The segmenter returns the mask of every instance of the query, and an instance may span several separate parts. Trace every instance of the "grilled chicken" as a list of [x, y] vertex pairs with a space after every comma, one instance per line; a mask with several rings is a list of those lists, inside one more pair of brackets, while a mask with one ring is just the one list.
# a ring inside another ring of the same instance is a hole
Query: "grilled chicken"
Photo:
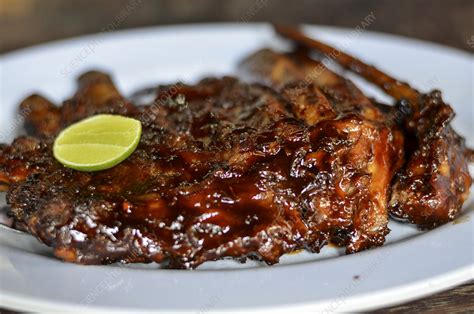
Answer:
[[[248, 57], [239, 65], [247, 82], [231, 77], [207, 78], [193, 86], [181, 83], [153, 88], [153, 102], [139, 106], [122, 96], [107, 74], [96, 71], [87, 72], [78, 79], [78, 91], [59, 107], [38, 95], [29, 96], [20, 107], [30, 113], [26, 120], [28, 135], [18, 138], [10, 145], [0, 146], [0, 189], [6, 191], [10, 213], [17, 224], [53, 249], [56, 256], [66, 261], [84, 264], [159, 262], [173, 268], [194, 268], [205, 262], [228, 257], [240, 260], [252, 258], [274, 265], [283, 254], [301, 249], [317, 252], [330, 241], [345, 247], [348, 253], [382, 245], [389, 230], [387, 226], [389, 214], [429, 228], [453, 218], [467, 196], [470, 184], [463, 140], [448, 126], [453, 114], [437, 92], [422, 96], [406, 85], [391, 88], [386, 81], [381, 85], [399, 101], [397, 106], [383, 106], [365, 96], [353, 83], [328, 69], [319, 61], [311, 59], [303, 48], [291, 53], [280, 53], [265, 49]], [[111, 113], [132, 117], [142, 122], [143, 132], [139, 147], [127, 160], [110, 169], [97, 172], [81, 172], [63, 167], [52, 157], [52, 145], [57, 134], [72, 123], [99, 113]], [[278, 30], [307, 48], [325, 51], [292, 30]], [[377, 84], [376, 80], [358, 66], [357, 70]]]
[[353, 57], [332, 47], [306, 36], [297, 29], [292, 27], [278, 25], [274, 27], [279, 34], [296, 42], [300, 45], [331, 57], [343, 67], [361, 76], [381, 89], [396, 100], [397, 104], [389, 110], [393, 120], [399, 124], [407, 140], [404, 147], [406, 159], [402, 168], [398, 171], [392, 187], [391, 199], [389, 203], [389, 211], [394, 218], [405, 220], [418, 225], [423, 228], [432, 228], [445, 223], [455, 218], [469, 194], [472, 179], [469, 173], [468, 163], [473, 160], [473, 151], [466, 147], [464, 139], [453, 130], [450, 123], [454, 116], [453, 109], [443, 101], [441, 93], [438, 89], [424, 95], [406, 83], [401, 82]]

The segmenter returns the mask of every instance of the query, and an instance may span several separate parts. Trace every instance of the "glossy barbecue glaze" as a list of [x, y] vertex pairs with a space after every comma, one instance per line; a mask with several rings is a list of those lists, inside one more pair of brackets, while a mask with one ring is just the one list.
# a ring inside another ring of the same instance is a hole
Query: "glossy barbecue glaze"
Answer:
[[[12, 213], [29, 231], [47, 244], [53, 246], [58, 257], [80, 263], [136, 262], [161, 261], [169, 256], [171, 267], [194, 267], [205, 261], [228, 256], [240, 258], [252, 256], [274, 264], [282, 254], [301, 248], [317, 251], [332, 238], [352, 252], [383, 243], [386, 232], [388, 184], [393, 174], [394, 149], [389, 140], [391, 130], [382, 123], [370, 121], [355, 113], [341, 111], [326, 103], [327, 114], [316, 121], [305, 122], [306, 114], [299, 111], [294, 114], [292, 108], [305, 105], [294, 101], [290, 86], [283, 96], [264, 86], [241, 83], [232, 78], [206, 79], [196, 86], [178, 85], [157, 88], [156, 103], [143, 107], [135, 107], [121, 97], [101, 95], [115, 91], [106, 75], [94, 72], [81, 76], [78, 93], [61, 108], [50, 106], [45, 110], [34, 102], [48, 103], [37, 95], [21, 104], [31, 106], [30, 129], [36, 137], [18, 138], [13, 145], [2, 150], [2, 165], [10, 186], [8, 198]], [[112, 169], [95, 173], [84, 173], [64, 168], [51, 157], [52, 134], [76, 120], [99, 112], [120, 113], [140, 119], [144, 126], [142, 141], [137, 151], [126, 161]], [[53, 119], [58, 128], [50, 127]], [[45, 119], [36, 119], [41, 113]]]
[[[193, 86], [179, 83], [155, 88], [153, 103], [140, 107], [122, 97], [107, 75], [99, 72], [87, 72], [79, 78], [77, 93], [59, 107], [38, 95], [30, 96], [20, 106], [29, 114], [26, 123], [30, 135], [16, 139], [12, 145], [0, 146], [0, 189], [8, 191], [7, 200], [18, 228], [23, 228], [54, 249], [56, 256], [67, 261], [85, 264], [105, 264], [115, 262], [165, 262], [171, 268], [194, 268], [206, 261], [229, 257], [238, 259], [255, 258], [270, 264], [276, 263], [282, 254], [302, 249], [317, 252], [330, 241], [346, 247], [348, 253], [382, 245], [388, 230], [388, 203], [394, 216], [410, 220], [423, 226], [430, 226], [452, 219], [467, 195], [470, 179], [466, 173], [466, 160], [462, 158], [463, 143], [452, 130], [443, 128], [449, 121], [451, 112], [446, 111], [446, 120], [434, 113], [445, 105], [435, 93], [424, 100], [438, 105], [419, 115], [403, 109], [403, 103], [396, 107], [381, 106], [369, 99], [349, 81], [332, 72], [300, 51], [286, 55], [264, 50], [246, 58], [241, 66], [246, 76], [263, 83], [243, 83], [234, 78], [206, 79]], [[143, 133], [140, 145], [132, 156], [114, 168], [94, 173], [84, 173], [65, 168], [52, 158], [51, 145], [59, 131], [74, 122], [99, 113], [110, 113], [130, 116], [142, 121]], [[428, 206], [435, 209], [434, 215], [418, 219], [419, 209]], [[429, 179], [433, 190], [422, 189], [417, 185]], [[446, 191], [436, 196], [438, 203], [427, 202], [433, 192]], [[407, 134], [416, 134], [416, 143], [404, 140]], [[432, 131], [434, 124], [439, 125], [438, 132]], [[428, 148], [440, 142], [436, 150]], [[454, 161], [449, 167], [446, 157]], [[452, 175], [459, 177], [453, 184]], [[434, 165], [428, 170], [422, 165]]]
[[378, 87], [398, 101], [397, 105], [387, 110], [389, 118], [401, 127], [407, 140], [404, 149], [406, 161], [394, 180], [389, 208], [391, 215], [396, 218], [406, 220], [425, 228], [431, 228], [453, 219], [459, 212], [463, 203], [467, 198], [472, 181], [468, 168], [468, 163], [473, 161], [474, 152], [465, 146], [464, 139], [453, 130], [450, 123], [454, 115], [452, 108], [444, 102], [440, 92], [436, 90], [426, 94], [421, 93], [407, 84], [393, 78], [374, 67], [366, 64], [358, 59], [314, 39], [307, 37], [299, 29], [289, 26], [275, 25], [276, 32], [303, 47], [323, 54], [339, 63], [343, 67], [361, 76]]

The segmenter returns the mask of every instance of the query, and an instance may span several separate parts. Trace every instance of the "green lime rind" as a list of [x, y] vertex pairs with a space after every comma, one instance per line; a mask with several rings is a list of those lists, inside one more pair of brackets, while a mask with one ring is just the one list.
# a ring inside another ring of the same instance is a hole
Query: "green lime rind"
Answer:
[[76, 170], [89, 172], [109, 169], [119, 164], [128, 158], [136, 149], [140, 141], [142, 129], [140, 121], [130, 118], [114, 115], [97, 115], [74, 124], [62, 131], [56, 139], [53, 148], [54, 157], [65, 166]]

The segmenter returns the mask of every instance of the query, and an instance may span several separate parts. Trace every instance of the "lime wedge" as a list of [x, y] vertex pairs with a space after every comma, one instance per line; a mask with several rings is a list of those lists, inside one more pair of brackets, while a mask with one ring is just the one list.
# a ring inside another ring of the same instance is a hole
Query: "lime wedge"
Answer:
[[61, 132], [55, 140], [53, 150], [54, 156], [59, 162], [65, 166], [76, 170], [85, 171], [98, 171], [112, 168], [126, 159], [134, 152], [138, 145], [140, 140], [142, 128], [140, 121], [134, 119], [116, 115], [110, 115], [105, 114], [94, 116], [81, 121], [70, 126]]

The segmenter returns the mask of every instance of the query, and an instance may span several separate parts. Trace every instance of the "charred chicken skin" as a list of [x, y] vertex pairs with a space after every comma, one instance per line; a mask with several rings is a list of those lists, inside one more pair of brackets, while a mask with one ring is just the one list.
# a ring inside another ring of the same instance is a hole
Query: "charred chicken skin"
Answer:
[[427, 94], [423, 94], [410, 86], [391, 77], [372, 66], [366, 64], [359, 60], [325, 44], [306, 36], [297, 29], [292, 27], [278, 25], [274, 27], [277, 33], [296, 42], [304, 47], [308, 48], [329, 56], [345, 68], [359, 75], [379, 87], [397, 101], [397, 105], [392, 107], [390, 113], [392, 120], [399, 124], [407, 139], [404, 149], [406, 158], [403, 166], [397, 173], [392, 188], [391, 198], [389, 204], [389, 211], [393, 218], [409, 221], [425, 228], [431, 228], [450, 221], [457, 215], [468, 196], [472, 181], [467, 164], [473, 161], [473, 151], [466, 147], [464, 139], [453, 130], [450, 124], [454, 116], [453, 109], [443, 101], [440, 91], [435, 90]]
[[[439, 91], [424, 95], [347, 55], [340, 53], [337, 61], [383, 88], [399, 102], [396, 106], [383, 106], [368, 98], [350, 81], [331, 71], [320, 62], [309, 57], [308, 50], [315, 50], [328, 54], [332, 48], [308, 38], [294, 28], [278, 27], [277, 31], [305, 48], [288, 54], [262, 50], [242, 60], [240, 75], [249, 83], [230, 77], [205, 79], [195, 85], [176, 84], [154, 88], [154, 102], [140, 107], [122, 96], [108, 75], [97, 71], [87, 72], [79, 78], [77, 93], [59, 107], [39, 95], [29, 96], [20, 107], [30, 114], [25, 118], [28, 135], [18, 138], [10, 145], [0, 146], [0, 190], [6, 191], [9, 210], [17, 225], [53, 248], [56, 256], [66, 261], [84, 264], [165, 262], [170, 268], [195, 268], [204, 262], [225, 258], [245, 259], [252, 258], [274, 265], [283, 254], [301, 249], [317, 252], [330, 241], [344, 247], [350, 253], [382, 245], [389, 230], [387, 226], [389, 214], [425, 227], [433, 227], [454, 218], [467, 196], [471, 182], [467, 167], [466, 149], [462, 139], [448, 126], [454, 112], [442, 101]], [[52, 145], [57, 134], [72, 123], [99, 113], [109, 113], [132, 117], [142, 122], [143, 132], [139, 147], [127, 160], [110, 169], [97, 172], [80, 172], [64, 167], [53, 158]]]

